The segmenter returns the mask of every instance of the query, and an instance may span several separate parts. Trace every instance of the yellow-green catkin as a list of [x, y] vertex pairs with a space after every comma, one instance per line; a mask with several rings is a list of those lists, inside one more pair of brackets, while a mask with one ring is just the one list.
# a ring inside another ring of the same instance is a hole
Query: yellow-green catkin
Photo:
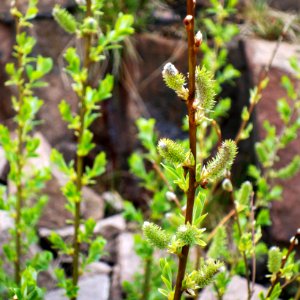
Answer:
[[268, 255], [268, 269], [270, 273], [277, 273], [280, 269], [281, 266], [282, 254], [279, 248], [277, 247], [273, 247], [269, 250]]
[[176, 92], [177, 95], [181, 98], [185, 100], [187, 100], [188, 96], [188, 89], [185, 88], [186, 80], [185, 76], [177, 70], [175, 66], [171, 63], [167, 63], [164, 67], [162, 74], [164, 80], [167, 86]]
[[204, 229], [200, 229], [188, 223], [188, 224], [181, 225], [178, 229], [176, 234], [176, 238], [184, 245], [188, 245], [191, 246], [197, 244], [204, 247], [207, 244], [201, 239], [202, 235], [202, 233], [206, 230]]
[[226, 171], [230, 169], [234, 161], [234, 159], [237, 153], [237, 147], [235, 142], [231, 140], [225, 140], [217, 153], [216, 157], [211, 160], [204, 168], [202, 172], [202, 178], [210, 181], [214, 181], [224, 176]]
[[77, 24], [76, 20], [66, 9], [62, 8], [58, 5], [55, 5], [54, 9], [53, 10], [53, 16], [57, 23], [67, 32], [71, 34], [75, 33], [77, 29]]
[[250, 198], [253, 191], [253, 187], [251, 183], [249, 181], [245, 181], [242, 185], [237, 195], [237, 200], [236, 200], [238, 204], [243, 205], [249, 205], [250, 203]]
[[223, 263], [219, 262], [221, 261], [216, 261], [212, 259], [208, 259], [200, 268], [196, 277], [196, 281], [199, 288], [203, 288], [207, 286], [212, 283], [213, 280], [215, 275], [218, 273], [223, 266]]
[[215, 81], [213, 80], [213, 76], [211, 72], [205, 69], [207, 68], [204, 67], [200, 68], [200, 66], [196, 66], [196, 82], [195, 80], [196, 87], [196, 98], [199, 99], [199, 104], [201, 108], [201, 109], [210, 111], [214, 107], [215, 103], [214, 99], [216, 94], [215, 87]]
[[187, 151], [184, 147], [177, 143], [169, 139], [165, 138], [164, 138], [160, 140], [158, 144], [158, 148], [159, 154], [169, 162], [176, 164], [179, 164], [184, 163], [187, 157]]
[[167, 248], [170, 241], [170, 236], [159, 226], [153, 223], [149, 222], [144, 222], [143, 227], [143, 232], [146, 238], [151, 245], [160, 249], [165, 249]]

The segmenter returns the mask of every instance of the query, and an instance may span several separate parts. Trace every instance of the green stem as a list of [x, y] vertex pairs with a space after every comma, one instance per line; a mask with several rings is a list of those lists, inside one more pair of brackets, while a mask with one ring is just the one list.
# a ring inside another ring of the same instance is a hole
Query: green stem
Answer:
[[[18, 176], [17, 183], [16, 205], [15, 230], [15, 249], [16, 253], [15, 264], [15, 281], [17, 285], [20, 285], [21, 277], [21, 267], [22, 245], [22, 239], [21, 224], [23, 201], [24, 203], [23, 196], [22, 176], [23, 170], [23, 142], [24, 144], [23, 137], [24, 126], [17, 121], [17, 140], [18, 144], [17, 155], [17, 172]], [[17, 87], [18, 93], [18, 98], [19, 106], [17, 114], [21, 111], [23, 105], [24, 91], [24, 83], [20, 83]], [[18, 69], [23, 70], [22, 62], [23, 58], [22, 53], [18, 52], [17, 58], [18, 62]], [[18, 17], [16, 18], [16, 36], [21, 35], [21, 29]], [[22, 70], [22, 78], [24, 72]]]
[[[196, 162], [197, 154], [196, 150], [197, 132], [197, 128], [195, 120], [195, 111], [193, 107], [194, 100], [195, 96], [195, 80], [196, 58], [194, 30], [195, 4], [193, 0], [187, 0], [187, 15], [185, 22], [188, 38], [188, 53], [189, 75], [189, 84], [188, 82], [189, 94], [187, 104], [189, 124], [189, 137], [190, 149], [195, 159], [194, 165], [189, 168], [189, 186], [187, 194], [187, 206], [185, 219], [185, 223], [189, 223], [192, 224], [192, 221], [195, 197], [196, 189]], [[190, 247], [186, 245], [182, 249], [181, 255], [179, 257], [179, 263], [178, 270], [175, 287], [174, 300], [180, 300], [183, 291], [182, 288], [182, 282], [184, 278], [188, 256]]]
[[[241, 252], [245, 267], [245, 274], [247, 282], [247, 288], [248, 296], [248, 300], [250, 300], [252, 296], [250, 277], [248, 264], [247, 261], [246, 253], [245, 251], [241, 251]], [[234, 199], [234, 195], [233, 191], [231, 192], [230, 193], [230, 197], [234, 207], [236, 222], [238, 229], [240, 237], [242, 237], [242, 231], [239, 216], [238, 210], [237, 210]]]
[[146, 259], [145, 262], [144, 283], [143, 290], [143, 300], [149, 300], [150, 292], [150, 286], [151, 278], [152, 268], [153, 260], [151, 256], [150, 258]]
[[[81, 216], [82, 187], [83, 167], [83, 161], [84, 157], [77, 155], [76, 171], [77, 177], [76, 184], [77, 190], [80, 194], [80, 199], [75, 205], [74, 228], [74, 233], [73, 248], [74, 252], [73, 257], [73, 267], [72, 282], [74, 287], [78, 287], [79, 271], [80, 267], [79, 262], [80, 246], [79, 235]], [[85, 127], [84, 121], [85, 121], [86, 108], [85, 101], [86, 91], [88, 84], [88, 78], [84, 84], [82, 96], [79, 100], [80, 112], [79, 111], [80, 119], [80, 126], [78, 136], [78, 144], [80, 144], [82, 140]], [[88, 70], [90, 65], [90, 60], [89, 56], [91, 44], [91, 36], [89, 33], [84, 39], [84, 48], [85, 50], [83, 66]], [[91, 6], [91, 0], [87, 0], [86, 3], [87, 6], [86, 17], [90, 17], [92, 15]], [[74, 297], [70, 300], [76, 300], [78, 297]]]

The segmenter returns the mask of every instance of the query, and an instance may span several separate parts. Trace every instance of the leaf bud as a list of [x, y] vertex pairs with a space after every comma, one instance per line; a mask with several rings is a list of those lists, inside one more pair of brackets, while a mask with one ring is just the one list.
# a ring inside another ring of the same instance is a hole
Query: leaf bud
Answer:
[[170, 201], [175, 201], [177, 198], [175, 193], [170, 191], [167, 191], [166, 194], [166, 198]]
[[201, 45], [203, 38], [201, 31], [198, 31], [195, 36], [195, 46], [198, 47]]
[[224, 179], [222, 183], [222, 187], [224, 191], [231, 192], [233, 189], [232, 183], [230, 179], [229, 178], [225, 178], [227, 179]]

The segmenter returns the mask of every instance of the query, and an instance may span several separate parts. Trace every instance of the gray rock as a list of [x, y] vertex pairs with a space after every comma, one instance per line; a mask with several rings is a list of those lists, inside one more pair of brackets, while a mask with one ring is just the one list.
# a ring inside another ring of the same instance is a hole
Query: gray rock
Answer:
[[112, 271], [112, 266], [111, 268], [108, 264], [101, 262], [96, 262], [89, 264], [86, 268], [85, 275], [83, 276], [88, 276], [91, 274], [95, 275], [98, 274], [102, 274], [109, 275]]
[[107, 205], [114, 211], [117, 212], [121, 212], [124, 208], [124, 203], [123, 199], [120, 194], [116, 191], [111, 191], [113, 192], [104, 192], [102, 195], [102, 197]]
[[[223, 300], [246, 300], [248, 299], [247, 290], [247, 283], [246, 279], [243, 278], [238, 276], [234, 276], [228, 286], [227, 292], [225, 294], [223, 298]], [[199, 300], [217, 300], [212, 290], [212, 287], [208, 287], [204, 289], [199, 298]], [[259, 296], [258, 296], [260, 292], [266, 292], [266, 290], [263, 286], [256, 284], [255, 283], [254, 289], [254, 293], [251, 299], [252, 300], [259, 300]]]
[[5, 153], [2, 147], [0, 147], [0, 179], [2, 182], [6, 182], [9, 170], [9, 165], [7, 159], [5, 157]]
[[120, 278], [120, 267], [121, 266], [117, 265], [113, 268], [112, 278], [111, 281], [110, 296], [110, 300], [121, 300], [122, 298], [122, 288]]
[[[252, 75], [258, 75], [256, 74], [262, 70], [260, 69], [268, 64], [277, 45], [277, 42], [268, 41], [264, 40], [251, 38], [247, 38], [245, 41], [246, 58], [252, 71], [256, 73]], [[289, 63], [289, 59], [294, 56], [298, 58], [300, 63], [300, 45], [286, 43], [282, 42], [273, 60], [272, 67], [281, 71], [293, 74], [294, 72]]]
[[[109, 238], [118, 234], [126, 229], [126, 224], [124, 219], [122, 215], [120, 214], [98, 221], [97, 223], [94, 230], [94, 234], [104, 236], [105, 238]], [[55, 230], [56, 233], [60, 235], [63, 239], [66, 239], [72, 237], [74, 232], [73, 226], [65, 226], [65, 227], [58, 229]], [[39, 234], [41, 238], [46, 238], [50, 235], [53, 230], [49, 229], [50, 228], [41, 227], [39, 230]]]
[[[71, 214], [66, 210], [65, 205], [67, 202], [61, 191], [61, 187], [67, 182], [67, 178], [50, 162], [51, 147], [45, 137], [40, 133], [36, 133], [34, 136], [40, 139], [40, 144], [38, 150], [37, 148], [38, 157], [31, 160], [29, 164], [26, 168], [28, 172], [34, 168], [50, 167], [52, 172], [52, 179], [46, 183], [46, 187], [44, 188], [44, 192], [49, 198], [48, 203], [39, 222], [39, 226], [53, 229], [65, 226], [66, 220], [72, 218]], [[104, 202], [98, 194], [88, 187], [84, 187], [83, 190], [82, 214], [84, 218], [93, 218], [96, 220], [100, 220], [104, 214]]]
[[[102, 300], [108, 300], [109, 298], [110, 283], [109, 276], [105, 274], [92, 275], [94, 276], [84, 277], [79, 280], [79, 287], [78, 300], [89, 300], [93, 299]], [[59, 289], [48, 292], [45, 296], [45, 300], [67, 300], [68, 298], [64, 296], [64, 290]]]
[[142, 270], [140, 270], [141, 262], [140, 258], [136, 255], [134, 248], [134, 239], [133, 234], [128, 232], [123, 232], [125, 233], [120, 234], [118, 238], [118, 264], [120, 267], [120, 284], [125, 281], [132, 281], [135, 273]]

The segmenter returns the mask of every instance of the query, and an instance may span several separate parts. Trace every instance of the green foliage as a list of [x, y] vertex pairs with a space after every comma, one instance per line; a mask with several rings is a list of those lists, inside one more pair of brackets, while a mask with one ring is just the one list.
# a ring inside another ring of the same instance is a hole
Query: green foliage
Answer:
[[37, 41], [27, 33], [27, 28], [32, 26], [29, 21], [37, 15], [37, 1], [30, 1], [24, 13], [20, 12], [14, 4], [11, 11], [16, 20], [16, 43], [13, 54], [17, 61], [8, 63], [5, 68], [9, 78], [6, 82], [6, 86], [12, 86], [16, 92], [16, 96], [12, 96], [12, 106], [15, 112], [15, 131], [11, 133], [4, 125], [0, 125], [0, 142], [10, 166], [9, 179], [9, 190], [1, 186], [1, 209], [6, 209], [14, 220], [14, 227], [11, 229], [9, 243], [3, 246], [4, 258], [5, 263], [14, 266], [14, 279], [10, 278], [10, 274], [1, 268], [0, 292], [6, 294], [9, 290], [12, 296], [21, 299], [42, 299], [43, 295], [42, 291], [38, 288], [36, 279], [38, 272], [47, 268], [53, 256], [48, 252], [42, 252], [31, 258], [29, 254], [31, 245], [37, 242], [38, 238], [35, 229], [47, 200], [46, 196], [42, 195], [42, 189], [51, 176], [48, 168], [37, 165], [36, 160], [40, 143], [39, 137], [34, 136], [32, 132], [37, 124], [36, 117], [43, 103], [35, 94], [35, 89], [48, 85], [42, 78], [52, 70], [52, 59], [40, 56], [35, 57], [31, 54]]
[[12, 299], [25, 300], [42, 300], [43, 298], [43, 291], [39, 288], [37, 286], [37, 273], [35, 269], [30, 266], [26, 268], [22, 274], [20, 286], [19, 288], [15, 288], [11, 289]]
[[213, 259], [222, 259], [220, 258], [226, 259], [229, 257], [228, 244], [226, 231], [224, 227], [219, 227], [217, 231], [211, 244], [207, 254], [208, 256], [209, 257]]
[[[69, 129], [73, 130], [77, 140], [76, 164], [72, 160], [68, 165], [64, 160], [63, 155], [54, 149], [51, 156], [52, 161], [67, 177], [67, 182], [62, 188], [62, 192], [67, 199], [66, 207], [72, 214], [75, 234], [73, 243], [65, 242], [57, 233], [52, 233], [50, 237], [53, 247], [59, 250], [60, 254], [70, 255], [73, 259], [73, 269], [72, 280], [68, 279], [62, 271], [57, 269], [56, 273], [60, 286], [64, 288], [67, 296], [71, 299], [76, 299], [79, 288], [78, 283], [79, 276], [85, 269], [87, 265], [100, 259], [104, 252], [105, 240], [99, 236], [93, 239], [93, 234], [96, 223], [93, 219], [81, 220], [81, 204], [83, 200], [83, 187], [95, 183], [95, 178], [105, 173], [106, 155], [102, 152], [97, 155], [92, 167], [84, 166], [84, 159], [94, 149], [93, 134], [90, 128], [92, 124], [100, 115], [101, 102], [111, 97], [113, 86], [113, 76], [109, 74], [97, 82], [95, 87], [90, 85], [93, 64], [106, 59], [105, 53], [111, 49], [120, 47], [119, 43], [123, 41], [128, 35], [133, 33], [133, 16], [120, 13], [112, 29], [104, 31], [100, 16], [103, 5], [102, 1], [87, 2], [79, 6], [83, 13], [78, 19], [73, 16], [66, 10], [56, 5], [53, 11], [53, 16], [60, 26], [70, 34], [74, 34], [83, 45], [85, 57], [81, 58], [79, 49], [72, 47], [68, 48], [64, 55], [66, 63], [66, 71], [73, 81], [72, 87], [78, 99], [78, 112], [74, 113], [66, 100], [62, 100], [59, 106], [62, 119], [67, 122]], [[80, 253], [82, 243], [87, 246], [87, 256]]]

